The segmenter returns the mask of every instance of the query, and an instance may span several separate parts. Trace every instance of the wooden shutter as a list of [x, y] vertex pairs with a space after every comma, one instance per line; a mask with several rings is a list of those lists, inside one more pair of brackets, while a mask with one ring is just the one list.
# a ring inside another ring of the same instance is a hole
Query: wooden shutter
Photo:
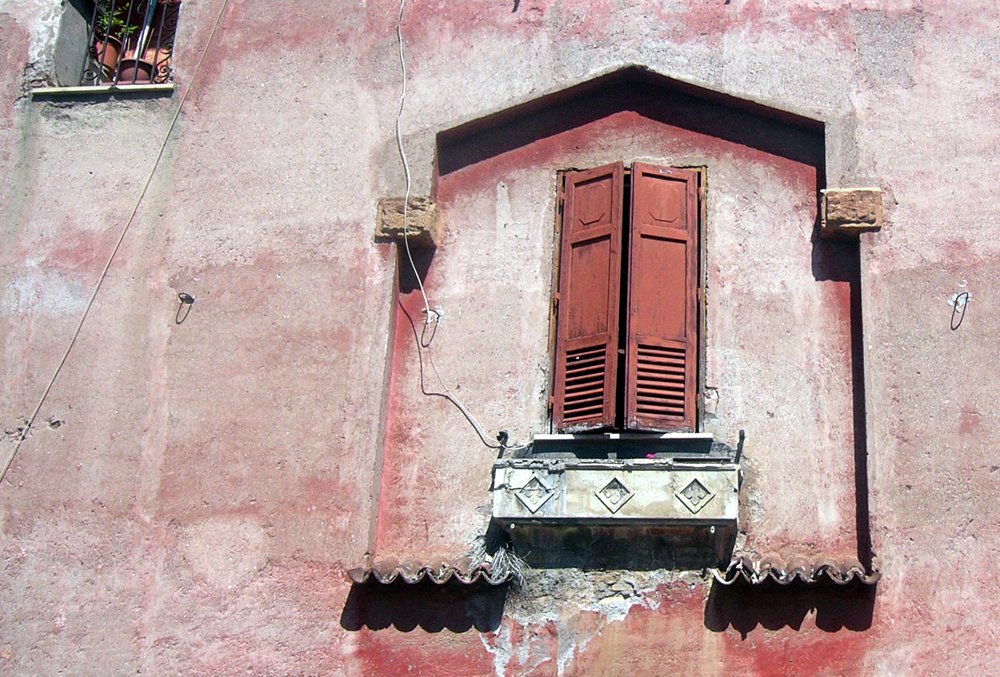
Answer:
[[635, 163], [632, 171], [626, 362], [626, 424], [628, 428], [648, 430], [695, 430], [697, 349], [698, 221], [697, 175], [695, 171], [660, 167]]
[[617, 164], [566, 174], [561, 241], [553, 412], [555, 428], [561, 431], [577, 431], [613, 426], [615, 422], [615, 405], [619, 311], [623, 197], [623, 164]]

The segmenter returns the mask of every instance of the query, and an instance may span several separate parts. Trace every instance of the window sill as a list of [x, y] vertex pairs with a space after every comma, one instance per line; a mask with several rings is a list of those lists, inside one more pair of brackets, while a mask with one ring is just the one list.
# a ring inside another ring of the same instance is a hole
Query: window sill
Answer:
[[538, 435], [533, 439], [530, 452], [525, 455], [535, 458], [600, 459], [663, 459], [703, 461], [736, 461], [734, 449], [715, 441], [712, 433], [669, 433], [613, 432], [598, 434], [562, 434]]
[[175, 88], [175, 83], [158, 83], [156, 84], [112, 85], [53, 87], [38, 87], [31, 90], [32, 98], [60, 98], [81, 97], [106, 94], [122, 94], [126, 95], [135, 94], [171, 94]]

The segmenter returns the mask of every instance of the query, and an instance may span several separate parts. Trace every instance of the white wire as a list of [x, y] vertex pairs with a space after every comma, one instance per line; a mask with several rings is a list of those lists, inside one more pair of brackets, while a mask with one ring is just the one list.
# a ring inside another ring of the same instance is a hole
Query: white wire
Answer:
[[476, 418], [452, 392], [439, 373], [433, 359], [432, 351], [428, 347], [427, 352], [428, 360], [435, 375], [444, 389], [448, 399], [452, 401], [460, 411], [464, 414], [486, 445], [491, 448], [500, 448], [504, 445], [496, 445], [486, 442], [486, 433]]
[[[420, 383], [422, 392], [426, 395], [436, 395], [444, 397], [457, 407], [477, 433], [484, 445], [490, 448], [503, 450], [507, 449], [520, 450], [528, 445], [509, 446], [504, 444], [495, 445], [489, 442], [482, 426], [463, 403], [455, 396], [440, 375], [433, 361], [430, 348], [436, 332], [436, 325], [428, 340], [424, 341], [424, 334], [431, 323], [433, 314], [435, 326], [440, 319], [440, 312], [430, 309], [430, 304], [419, 273], [413, 259], [409, 242], [407, 225], [408, 207], [412, 184], [410, 170], [404, 147], [401, 131], [401, 119], [404, 108], [407, 88], [407, 73], [404, 52], [404, 41], [402, 33], [402, 22], [406, 0], [400, 0], [396, 31], [402, 80], [402, 88], [395, 123], [396, 142], [403, 168], [405, 181], [405, 193], [403, 205], [403, 239], [405, 252], [424, 303], [424, 329], [416, 338], [418, 356], [421, 366]], [[422, 353], [426, 349], [428, 360], [434, 373], [445, 392], [437, 393], [426, 390], [423, 381], [423, 358]]]
[[[401, 131], [401, 119], [404, 108], [407, 88], [407, 73], [404, 54], [404, 43], [401, 26], [405, 4], [405, 0], [400, 0], [400, 4], [396, 30], [402, 79], [402, 86], [395, 123], [395, 133], [397, 145], [403, 167], [405, 180], [405, 193], [403, 205], [403, 234], [404, 246], [409, 263], [414, 273], [424, 304], [424, 328], [426, 329], [431, 320], [431, 311], [428, 298], [414, 262], [409, 244], [407, 219], [408, 215], [408, 204], [411, 192], [411, 175], [403, 143]], [[435, 317], [439, 315], [435, 312]]]

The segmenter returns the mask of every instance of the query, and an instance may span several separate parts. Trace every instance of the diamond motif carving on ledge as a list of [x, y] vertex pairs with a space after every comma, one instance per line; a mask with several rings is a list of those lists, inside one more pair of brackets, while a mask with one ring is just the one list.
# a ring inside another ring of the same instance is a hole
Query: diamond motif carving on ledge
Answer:
[[617, 478], [614, 478], [595, 494], [598, 498], [609, 510], [612, 514], [617, 513], [618, 510], [634, 496], [634, 492]]
[[717, 495], [707, 488], [697, 479], [693, 479], [685, 488], [675, 494], [680, 501], [695, 515]]
[[535, 476], [514, 494], [524, 506], [533, 514], [554, 494], [553, 490], [547, 486]]

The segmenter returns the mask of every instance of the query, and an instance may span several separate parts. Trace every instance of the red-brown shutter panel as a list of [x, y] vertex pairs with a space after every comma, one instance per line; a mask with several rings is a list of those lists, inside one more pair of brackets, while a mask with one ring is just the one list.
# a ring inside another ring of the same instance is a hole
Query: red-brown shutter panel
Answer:
[[566, 174], [560, 262], [555, 374], [553, 403], [555, 428], [561, 431], [576, 431], [613, 426], [615, 421], [615, 395], [616, 387], [622, 207], [623, 193], [623, 164], [617, 164]]
[[635, 162], [632, 173], [631, 216], [627, 327], [626, 421], [629, 428], [649, 430], [694, 430], [697, 351], [697, 308], [698, 232], [697, 175], [695, 171], [657, 167]]

